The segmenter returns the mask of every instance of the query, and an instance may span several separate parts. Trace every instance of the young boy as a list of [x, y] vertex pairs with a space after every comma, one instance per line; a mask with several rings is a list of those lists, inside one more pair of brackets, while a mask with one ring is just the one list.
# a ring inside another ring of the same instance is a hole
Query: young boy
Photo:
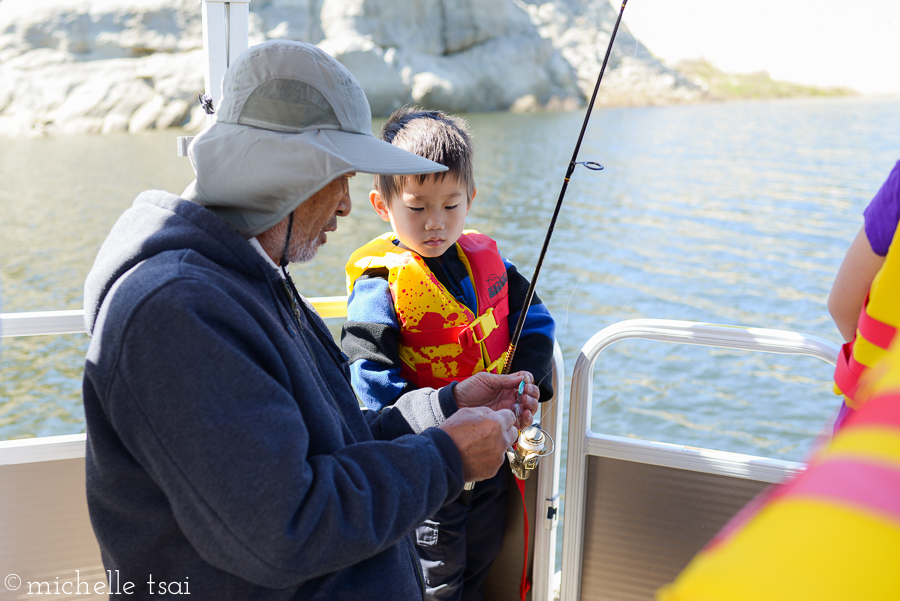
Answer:
[[[348, 312], [342, 335], [342, 347], [350, 361], [353, 386], [366, 406], [379, 412], [408, 390], [423, 387], [441, 387], [484, 370], [501, 373], [510, 339], [522, 309], [529, 284], [512, 263], [501, 257], [493, 240], [481, 233], [463, 230], [475, 193], [469, 135], [465, 121], [439, 112], [406, 107], [395, 112], [382, 128], [381, 139], [449, 167], [447, 171], [427, 176], [376, 176], [369, 200], [381, 218], [391, 223], [393, 232], [380, 236], [354, 252], [346, 266], [349, 293]], [[501, 468], [497, 475], [476, 485], [469, 504], [459, 500], [449, 503], [416, 530], [416, 542], [426, 582], [428, 599], [482, 599], [481, 585], [502, 543], [506, 498], [507, 468]], [[538, 297], [534, 294], [510, 371], [530, 371], [541, 391], [541, 402], [552, 397], [551, 377], [554, 321]]]

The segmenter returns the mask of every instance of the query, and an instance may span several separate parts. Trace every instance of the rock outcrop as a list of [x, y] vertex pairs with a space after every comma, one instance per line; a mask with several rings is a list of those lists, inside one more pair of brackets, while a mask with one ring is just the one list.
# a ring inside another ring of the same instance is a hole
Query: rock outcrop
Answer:
[[[374, 115], [385, 115], [402, 104], [413, 103], [458, 112], [537, 109], [578, 106], [591, 94], [617, 14], [607, 0], [253, 0], [250, 5], [250, 44], [276, 37], [316, 43], [340, 60], [357, 76], [367, 93]], [[0, 2], [0, 137], [96, 132], [102, 133], [182, 126], [198, 129], [205, 121], [196, 99], [204, 87], [201, 5], [195, 0], [7, 0]], [[663, 65], [624, 27], [620, 27], [598, 100], [601, 105], [694, 101], [705, 95], [699, 87]]]

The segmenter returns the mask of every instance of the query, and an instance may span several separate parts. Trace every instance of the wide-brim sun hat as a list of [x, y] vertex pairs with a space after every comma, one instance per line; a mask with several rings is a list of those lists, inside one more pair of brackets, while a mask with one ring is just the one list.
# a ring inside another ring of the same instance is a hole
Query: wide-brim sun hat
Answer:
[[444, 166], [384, 142], [373, 135], [370, 107], [360, 84], [341, 63], [314, 45], [286, 40], [273, 40], [250, 48], [239, 56], [227, 70], [222, 82], [222, 98], [215, 112], [214, 122], [196, 136], [187, 150], [197, 177], [181, 195], [214, 211], [246, 238], [254, 237], [276, 224], [311, 196], [339, 176], [352, 172], [392, 175], [424, 174], [447, 170]]

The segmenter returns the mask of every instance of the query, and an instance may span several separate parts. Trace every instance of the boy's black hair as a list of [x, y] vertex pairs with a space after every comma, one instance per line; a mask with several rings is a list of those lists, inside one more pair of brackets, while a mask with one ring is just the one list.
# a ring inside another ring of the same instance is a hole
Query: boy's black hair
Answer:
[[467, 203], [471, 202], [475, 189], [472, 162], [472, 149], [467, 122], [461, 118], [435, 110], [426, 110], [416, 106], [404, 106], [390, 116], [381, 129], [382, 140], [448, 167], [448, 171], [430, 174], [408, 175], [374, 175], [374, 187], [388, 205], [400, 194], [412, 177], [421, 183], [433, 176], [439, 181], [447, 176], [454, 176], [467, 187]]

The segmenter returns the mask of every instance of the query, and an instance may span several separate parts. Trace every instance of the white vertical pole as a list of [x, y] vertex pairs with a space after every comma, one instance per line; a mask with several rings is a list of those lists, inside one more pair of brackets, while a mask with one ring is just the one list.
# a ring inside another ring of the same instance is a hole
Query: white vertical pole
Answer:
[[567, 458], [567, 475], [565, 491], [566, 499], [563, 521], [563, 539], [560, 600], [565, 601], [575, 601], [581, 598], [583, 535], [583, 522], [585, 510], [585, 489], [587, 456], [586, 451], [587, 443], [586, 438], [590, 434], [593, 367], [596, 361], [596, 354], [591, 357], [585, 356], [585, 349], [591, 340], [583, 348], [577, 359], [571, 381]]
[[217, 106], [221, 98], [221, 82], [227, 68], [238, 55], [248, 48], [249, 40], [249, 0], [202, 0], [202, 5], [204, 46], [207, 57], [205, 80], [206, 91], [213, 99], [213, 105]]
[[[553, 580], [556, 562], [556, 540], [559, 505], [559, 483], [561, 456], [563, 412], [564, 408], [565, 389], [563, 356], [558, 342], [554, 341], [552, 380], [554, 392], [554, 398], [542, 404], [540, 425], [545, 431], [551, 434], [554, 440], [553, 456], [543, 458], [537, 474], [538, 482], [538, 495], [535, 506], [534, 527], [534, 542], [531, 595], [533, 601], [551, 601], [553, 597]], [[554, 513], [552, 518], [548, 514], [551, 509]]]
[[226, 3], [222, 0], [202, 0], [203, 43], [206, 56], [205, 73], [205, 92], [212, 97], [214, 108], [221, 99], [221, 82], [228, 64], [227, 43], [227, 36]]
[[248, 48], [249, 40], [249, 4], [250, 0], [230, 0], [227, 4], [228, 10], [227, 14], [228, 32], [228, 66], [244, 51]]
[[[202, 7], [202, 19], [203, 41], [206, 58], [204, 77], [206, 94], [211, 97], [213, 108], [217, 107], [221, 98], [221, 83], [227, 68], [239, 54], [249, 47], [249, 0], [200, 0]], [[187, 156], [187, 148], [193, 137], [178, 137], [178, 156]], [[207, 115], [207, 124], [212, 123], [212, 115]]]

